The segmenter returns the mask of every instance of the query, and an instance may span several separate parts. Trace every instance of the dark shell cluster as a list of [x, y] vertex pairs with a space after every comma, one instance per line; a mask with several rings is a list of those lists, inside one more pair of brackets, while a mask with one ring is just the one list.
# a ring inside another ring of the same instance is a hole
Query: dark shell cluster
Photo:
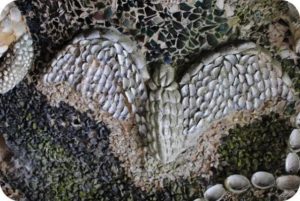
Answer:
[[91, 119], [87, 113], [79, 113], [71, 107], [63, 103], [58, 107], [52, 107], [47, 102], [46, 97], [37, 92], [33, 85], [24, 82], [12, 91], [0, 97], [0, 133], [3, 134], [10, 149], [13, 151], [14, 155], [10, 163], [11, 168], [6, 172], [1, 172], [1, 176], [5, 182], [8, 182], [13, 188], [18, 189], [24, 194], [27, 200], [123, 200], [192, 200], [199, 196], [201, 186], [198, 180], [193, 178], [193, 183], [184, 180], [166, 184], [166, 189], [156, 190], [154, 188], [152, 192], [146, 192], [134, 186], [130, 180], [126, 175], [120, 163], [114, 156], [109, 147], [109, 131], [106, 126]]

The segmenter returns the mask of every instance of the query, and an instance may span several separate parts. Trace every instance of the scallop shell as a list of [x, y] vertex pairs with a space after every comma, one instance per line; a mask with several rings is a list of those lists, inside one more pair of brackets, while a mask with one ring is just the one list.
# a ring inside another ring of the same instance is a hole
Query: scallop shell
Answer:
[[206, 190], [206, 192], [204, 194], [204, 198], [208, 201], [218, 201], [222, 199], [226, 193], [226, 192], [222, 184], [217, 184], [213, 186]]
[[282, 176], [278, 178], [277, 177], [276, 184], [277, 188], [281, 190], [297, 190], [299, 188], [300, 182], [300, 177], [295, 175], [290, 175], [286, 176]]
[[262, 189], [262, 190], [270, 188], [274, 186], [275, 184], [275, 177], [271, 174], [267, 172], [259, 171], [261, 172], [256, 172], [256, 173], [252, 175], [251, 182], [255, 188]]
[[236, 194], [240, 194], [246, 191], [250, 188], [251, 185], [250, 182], [245, 176], [241, 175], [232, 175], [228, 177], [227, 177], [225, 181], [225, 187], [231, 192]]

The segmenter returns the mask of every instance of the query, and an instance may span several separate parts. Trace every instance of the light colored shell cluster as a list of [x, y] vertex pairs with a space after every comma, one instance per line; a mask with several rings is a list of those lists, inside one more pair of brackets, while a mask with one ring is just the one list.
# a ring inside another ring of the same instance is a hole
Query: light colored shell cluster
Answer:
[[0, 57], [3, 57], [0, 66], [0, 94], [4, 94], [10, 90], [23, 79], [32, 65], [33, 61], [34, 54], [33, 49], [33, 42], [31, 37], [27, 29], [26, 21], [22, 16], [20, 11], [14, 3], [10, 3], [2, 12], [0, 18]]
[[192, 144], [199, 135], [214, 121], [220, 119], [237, 111], [246, 110], [253, 110], [262, 106], [264, 102], [278, 98], [290, 101], [294, 100], [294, 91], [292, 88], [292, 82], [288, 76], [282, 72], [280, 64], [276, 62], [266, 53], [253, 43], [244, 43], [235, 47], [230, 47], [208, 56], [203, 59], [200, 65], [192, 67], [186, 72], [179, 83], [174, 81], [175, 74], [173, 68], [168, 65], [164, 65], [157, 67], [148, 84], [149, 94], [149, 98], [146, 105], [146, 118], [148, 130], [148, 141], [150, 152], [155, 154], [159, 159], [165, 163], [173, 161], [179, 153], [183, 151]]
[[10, 46], [11, 52], [10, 50], [7, 52], [0, 65], [0, 93], [3, 94], [7, 92], [13, 88], [24, 78], [31, 67], [33, 62], [34, 57], [33, 42], [30, 35], [26, 34], [24, 34], [11, 48]]
[[26, 22], [20, 11], [14, 3], [10, 3], [5, 7], [1, 13], [0, 18], [0, 57], [7, 51], [10, 45], [14, 42], [18, 41], [21, 36], [27, 32], [27, 27]]
[[100, 105], [101, 109], [111, 114], [115, 118], [122, 120], [128, 119], [131, 112], [135, 113], [142, 102], [147, 99], [147, 95], [144, 83], [148, 76], [143, 56], [138, 53], [137, 45], [133, 42], [128, 37], [121, 34], [116, 30], [111, 30], [100, 31], [96, 30], [88, 33], [79, 35], [63, 49], [52, 62], [50, 69], [44, 76], [44, 82], [49, 85], [53, 84], [66, 83], [73, 87], [76, 91], [81, 93], [84, 98], [88, 101], [92, 101], [96, 102]]
[[294, 96], [294, 92], [291, 88], [291, 81], [289, 77], [283, 73], [279, 64], [272, 60], [270, 56], [263, 52], [252, 43], [246, 43], [234, 48], [216, 53], [207, 58], [197, 67], [188, 72], [182, 79], [180, 83], [180, 91], [183, 99], [182, 101], [184, 112], [184, 130], [184, 134], [192, 134], [215, 120], [223, 117], [233, 112], [241, 110], [251, 110], [259, 108], [265, 101], [280, 97], [289, 101], [293, 100]]
[[[300, 177], [297, 175], [300, 169], [300, 160], [298, 155], [300, 144], [300, 129], [294, 129], [291, 134], [289, 141], [290, 147], [292, 151], [287, 155], [285, 163], [285, 168], [286, 172], [291, 175], [287, 175], [279, 176], [277, 179], [270, 173], [262, 171], [257, 172], [252, 175], [251, 182], [245, 177], [241, 175], [232, 175], [227, 178], [224, 183], [227, 190], [232, 193], [237, 194], [244, 193], [250, 188], [252, 183], [253, 187], [260, 190], [264, 190], [269, 189], [275, 187], [280, 190], [284, 191], [283, 196], [287, 196], [289, 197], [295, 193], [298, 189], [300, 185]], [[207, 201], [218, 201], [222, 199], [227, 193], [225, 189], [222, 184], [217, 184], [205, 190], [204, 197]], [[298, 117], [300, 116], [300, 112], [296, 119], [295, 125], [299, 126], [299, 122]]]

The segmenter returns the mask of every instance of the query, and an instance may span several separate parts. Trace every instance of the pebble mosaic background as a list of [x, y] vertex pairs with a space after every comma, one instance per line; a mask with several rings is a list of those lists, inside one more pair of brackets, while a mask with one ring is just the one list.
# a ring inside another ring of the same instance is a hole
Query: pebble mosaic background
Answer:
[[300, 160], [298, 154], [300, 147], [300, 106], [299, 102], [300, 76], [299, 62], [300, 38], [299, 14], [292, 5], [280, 0], [198, 0], [154, 1], [130, 0], [49, 0], [18, 0], [6, 7], [0, 18], [0, 183], [7, 195], [16, 200], [67, 200], [128, 200], [228, 201], [285, 200], [294, 195], [300, 184]]

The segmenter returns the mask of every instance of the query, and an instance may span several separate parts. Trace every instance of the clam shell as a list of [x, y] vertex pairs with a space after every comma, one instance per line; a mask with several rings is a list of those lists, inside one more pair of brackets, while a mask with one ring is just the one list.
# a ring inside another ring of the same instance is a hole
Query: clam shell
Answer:
[[285, 164], [285, 168], [286, 172], [290, 173], [294, 173], [294, 174], [298, 172], [300, 167], [300, 160], [297, 154], [295, 153], [289, 153], [287, 156]]
[[286, 176], [282, 176], [278, 178], [277, 177], [276, 184], [277, 188], [281, 190], [297, 190], [299, 188], [300, 182], [300, 177], [295, 175], [290, 175]]
[[300, 129], [294, 129], [291, 134], [289, 140], [290, 147], [295, 151], [299, 151], [300, 149]]
[[204, 194], [204, 198], [208, 201], [218, 201], [222, 199], [226, 193], [226, 192], [222, 184], [217, 184], [213, 186], [206, 190], [206, 192]]
[[274, 186], [275, 184], [275, 177], [271, 174], [267, 172], [259, 171], [261, 172], [256, 172], [256, 173], [252, 175], [251, 182], [255, 188], [262, 189], [262, 190], [270, 188]]
[[250, 184], [251, 185], [249, 181], [245, 176], [241, 175], [232, 175], [228, 177], [227, 177], [225, 181], [225, 187], [231, 192], [236, 194], [240, 194], [246, 191], [250, 188]]

